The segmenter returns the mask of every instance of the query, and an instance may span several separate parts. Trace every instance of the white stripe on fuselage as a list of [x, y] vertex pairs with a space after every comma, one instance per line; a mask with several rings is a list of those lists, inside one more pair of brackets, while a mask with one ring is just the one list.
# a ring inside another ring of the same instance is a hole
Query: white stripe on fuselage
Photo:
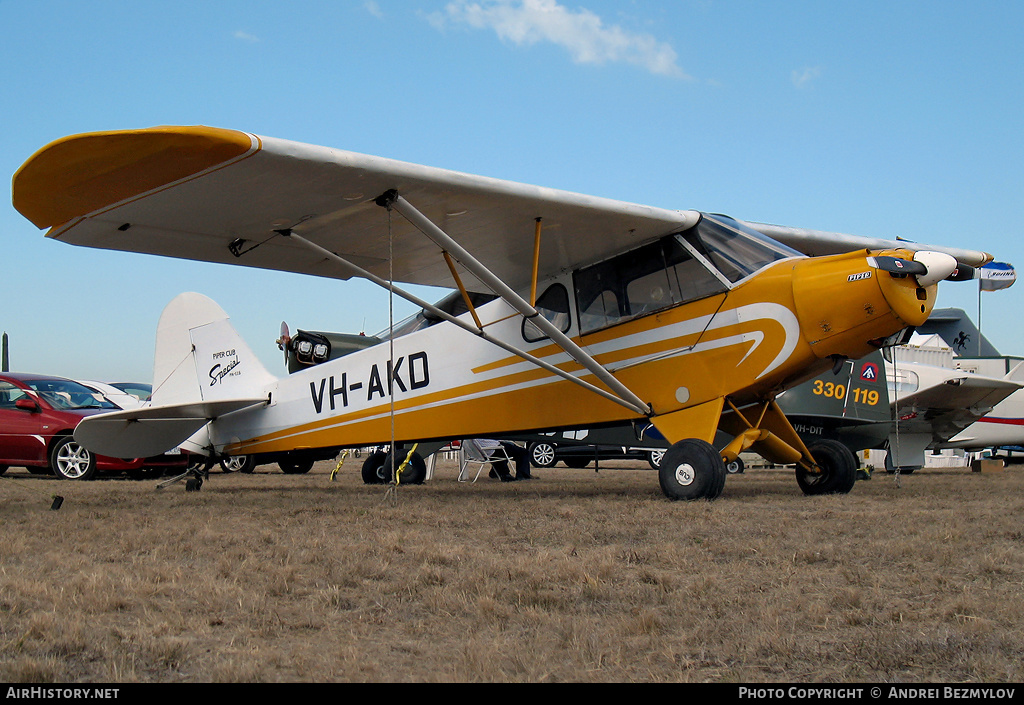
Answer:
[[[617, 338], [589, 346], [589, 352], [595, 356], [625, 350], [642, 345], [763, 320], [770, 320], [781, 325], [785, 333], [785, 339], [776, 357], [754, 379], [760, 379], [784, 363], [795, 349], [799, 334], [799, 324], [794, 314], [787, 308], [779, 304], [761, 302]], [[609, 367], [612, 372], [647, 362], [672, 358], [745, 344], [751, 345], [738, 364], [742, 364], [765, 340], [766, 333], [760, 329], [624, 360]], [[557, 383], [561, 379], [553, 375], [547, 375], [541, 378], [514, 383], [413, 406], [394, 412], [399, 416], [501, 394]], [[474, 380], [474, 384], [492, 379], [511, 376], [536, 368], [531, 362], [523, 361], [482, 373]], [[563, 351], [544, 358], [551, 364], [562, 364], [570, 361], [570, 357]], [[359, 419], [359, 423], [388, 417], [391, 412], [387, 409]], [[316, 429], [320, 431], [354, 422], [349, 413], [348, 419]], [[586, 369], [570, 373], [578, 377], [590, 375]], [[305, 435], [306, 431], [297, 432], [286, 437]]]

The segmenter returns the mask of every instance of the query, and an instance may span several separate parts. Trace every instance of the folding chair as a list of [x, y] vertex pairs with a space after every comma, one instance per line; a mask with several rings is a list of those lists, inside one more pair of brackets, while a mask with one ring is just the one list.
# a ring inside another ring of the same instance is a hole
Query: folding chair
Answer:
[[482, 472], [484, 466], [503, 460], [509, 462], [513, 461], [504, 447], [484, 448], [477, 439], [466, 439], [461, 442], [459, 453], [459, 463], [460, 471], [457, 478], [457, 482], [467, 482], [470, 464], [477, 464], [477, 472], [472, 482], [476, 482]]

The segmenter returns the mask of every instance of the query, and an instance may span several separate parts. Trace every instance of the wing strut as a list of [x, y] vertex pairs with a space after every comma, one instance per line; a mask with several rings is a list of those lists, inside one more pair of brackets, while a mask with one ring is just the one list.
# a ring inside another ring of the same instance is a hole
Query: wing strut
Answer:
[[364, 278], [386, 289], [441, 318], [525, 360], [631, 410], [645, 415], [649, 412], [646, 405], [635, 405], [595, 385], [581, 379], [551, 364], [513, 346], [489, 335], [480, 328], [475, 327], [455, 317], [448, 313], [360, 267], [331, 251], [293, 232], [288, 228], [277, 232], [339, 264], [353, 276]]
[[651, 413], [650, 406], [644, 402], [553, 324], [540, 314], [535, 307], [526, 301], [477, 260], [465, 249], [395, 191], [389, 191], [376, 200], [377, 204], [388, 208], [392, 207], [444, 251], [453, 253], [456, 259], [484, 284], [535, 325], [553, 342], [574, 360], [592, 373], [617, 395], [618, 401], [628, 408], [645, 415]]

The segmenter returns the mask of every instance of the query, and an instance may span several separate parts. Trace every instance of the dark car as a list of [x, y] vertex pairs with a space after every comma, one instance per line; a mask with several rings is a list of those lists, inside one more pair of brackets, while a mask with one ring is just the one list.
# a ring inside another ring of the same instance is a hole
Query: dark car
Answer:
[[188, 462], [186, 454], [170, 453], [149, 458], [117, 459], [95, 454], [77, 443], [72, 436], [79, 421], [89, 415], [117, 410], [118, 407], [79, 383], [59, 377], [20, 373], [2, 373], [0, 377], [0, 475], [11, 466], [25, 467], [34, 472], [52, 472], [62, 479], [92, 480], [98, 472], [127, 472], [141, 475], [151, 472], [185, 468]]
[[527, 444], [531, 462], [536, 467], [552, 467], [559, 461], [572, 468], [583, 468], [596, 461], [605, 460], [645, 460], [656, 470], [659, 466], [666, 449], [656, 448], [641, 448], [613, 445], [564, 444], [546, 441], [538, 441]]

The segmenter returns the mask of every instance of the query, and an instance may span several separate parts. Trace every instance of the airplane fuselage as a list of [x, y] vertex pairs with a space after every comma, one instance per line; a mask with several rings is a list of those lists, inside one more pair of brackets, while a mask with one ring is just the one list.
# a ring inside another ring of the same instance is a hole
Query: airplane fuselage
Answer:
[[[774, 263], [726, 291], [581, 334], [579, 310], [574, 306], [567, 333], [651, 407], [653, 422], [676, 411], [724, 396], [741, 405], [766, 398], [833, 363], [829, 356], [860, 357], [874, 349], [868, 341], [884, 338], [926, 317], [934, 301], [934, 286], [925, 291], [908, 279], [894, 279], [865, 265], [864, 253], [817, 258], [791, 258]], [[309, 448], [354, 446], [388, 442], [500, 435], [528, 430], [592, 426], [634, 420], [638, 414], [533, 365], [449, 323], [442, 322], [279, 379], [266, 389], [269, 405], [219, 418], [210, 427], [212, 442], [221, 453], [254, 454]], [[525, 342], [523, 320], [502, 300], [495, 300], [477, 310], [486, 331], [560, 368], [592, 380], [592, 376], [549, 341]], [[210, 390], [217, 386], [219, 374], [239, 371], [245, 360], [224, 360], [223, 350], [197, 350], [200, 371], [208, 362]], [[572, 274], [546, 283], [573, 291]]]

